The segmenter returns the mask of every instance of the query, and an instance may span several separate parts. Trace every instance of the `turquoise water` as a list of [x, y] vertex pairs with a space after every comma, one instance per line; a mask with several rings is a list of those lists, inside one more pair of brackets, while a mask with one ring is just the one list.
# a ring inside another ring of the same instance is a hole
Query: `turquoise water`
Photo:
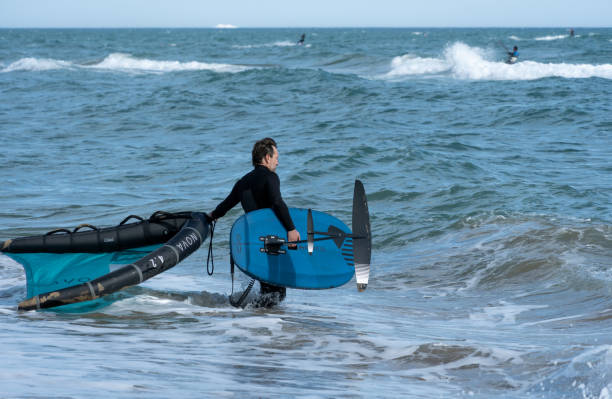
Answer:
[[[216, 29], [0, 30], [0, 183], [0, 240], [86, 223], [103, 226], [118, 224], [128, 214], [147, 216], [155, 211], [212, 210], [240, 176], [250, 170], [250, 150], [255, 140], [269, 135], [279, 142], [281, 187], [287, 204], [328, 212], [350, 224], [353, 180], [362, 179], [368, 194], [373, 234], [373, 262], [368, 291], [358, 294], [353, 282], [332, 291], [289, 290], [287, 300], [274, 309], [232, 309], [226, 298], [231, 289], [228, 261], [230, 226], [241, 213], [237, 208], [217, 223], [215, 275], [206, 276], [204, 248], [173, 269], [117, 296], [111, 305], [93, 313], [16, 312], [17, 303], [26, 297], [25, 274], [19, 265], [0, 255], [0, 397], [113, 397], [332, 397], [609, 398], [612, 394], [612, 102], [612, 29], [577, 29], [574, 38], [564, 29], [418, 29]], [[502, 45], [520, 47], [520, 63], [507, 66]], [[306, 46], [294, 45], [302, 32], [306, 33]]]

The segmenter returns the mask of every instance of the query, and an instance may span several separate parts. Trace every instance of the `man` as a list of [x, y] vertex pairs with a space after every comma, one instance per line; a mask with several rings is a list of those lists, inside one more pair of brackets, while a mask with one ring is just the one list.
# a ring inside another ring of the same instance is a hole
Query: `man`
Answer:
[[519, 55], [517, 46], [514, 46], [512, 52], [508, 52], [508, 58], [507, 63], [510, 64], [517, 62]]
[[[211, 219], [215, 220], [223, 216], [231, 209], [240, 202], [245, 212], [248, 212], [264, 208], [271, 208], [286, 229], [288, 241], [300, 241], [300, 235], [293, 223], [287, 206], [283, 200], [280, 191], [280, 180], [275, 171], [278, 165], [278, 152], [276, 142], [270, 138], [265, 138], [254, 143], [252, 154], [252, 162], [254, 169], [245, 175], [236, 183], [228, 196], [209, 215]], [[273, 286], [260, 282], [262, 294], [277, 293], [281, 301], [286, 295], [286, 288]]]
[[297, 45], [303, 45], [305, 40], [305, 34], [302, 34], [300, 38], [297, 43]]

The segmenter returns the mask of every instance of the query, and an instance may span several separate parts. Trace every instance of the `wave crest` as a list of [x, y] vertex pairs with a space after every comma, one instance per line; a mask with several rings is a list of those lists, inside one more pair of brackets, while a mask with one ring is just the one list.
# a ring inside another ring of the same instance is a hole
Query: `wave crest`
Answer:
[[408, 75], [438, 74], [450, 70], [450, 65], [443, 60], [434, 58], [422, 58], [409, 54], [393, 58], [391, 65], [391, 70], [387, 75], [391, 77]]
[[208, 70], [218, 72], [240, 72], [250, 68], [231, 64], [206, 63], [195, 61], [186, 62], [174, 61], [161, 61], [146, 59], [135, 58], [128, 54], [118, 53], [113, 53], [97, 64], [88, 67], [93, 68], [116, 70], [124, 70], [148, 72], [166, 72], [187, 71]]
[[[277, 41], [269, 43], [258, 44], [240, 45], [234, 45], [231, 47], [238, 49], [250, 49], [254, 48], [277, 47], [291, 47], [300, 46], [297, 41], [283, 40], [285, 41]], [[310, 44], [306, 44], [305, 47], [310, 47]]]
[[58, 69], [64, 69], [72, 67], [74, 65], [72, 63], [67, 61], [50, 59], [44, 58], [40, 59], [38, 58], [26, 57], [28, 58], [23, 58], [10, 64], [5, 68], [0, 71], [3, 72], [26, 71], [42, 71]]
[[57, 69], [71, 69], [75, 68], [98, 69], [135, 72], [148, 72], [161, 73], [183, 71], [194, 71], [207, 70], [216, 72], [231, 73], [241, 72], [253, 68], [248, 66], [228, 64], [197, 62], [199, 61], [182, 62], [180, 61], [161, 61], [134, 57], [129, 54], [119, 53], [112, 53], [98, 63], [88, 64], [79, 64], [67, 61], [42, 58], [34, 58], [30, 57], [21, 59], [12, 63], [0, 71], [2, 72], [29, 71], [43, 71]]
[[537, 37], [533, 40], [540, 41], [548, 41], [564, 39], [569, 37], [569, 35], [565, 34], [563, 35], [550, 35], [541, 37]]
[[481, 80], [534, 80], [548, 77], [577, 78], [587, 78], [596, 77], [608, 79], [612, 79], [612, 64], [593, 65], [589, 64], [543, 63], [532, 61], [522, 61], [516, 64], [510, 65], [502, 61], [490, 61], [494, 56], [495, 52], [469, 46], [461, 42], [457, 42], [446, 48], [441, 58], [425, 58], [409, 54], [396, 57], [392, 59], [389, 72], [382, 76], [383, 79], [395, 79], [420, 75], [442, 75], [451, 76], [458, 79]]

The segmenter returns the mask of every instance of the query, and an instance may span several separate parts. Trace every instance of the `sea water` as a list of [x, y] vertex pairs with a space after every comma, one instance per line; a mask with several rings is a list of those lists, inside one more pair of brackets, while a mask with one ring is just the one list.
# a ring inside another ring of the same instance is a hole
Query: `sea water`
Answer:
[[[145, 217], [156, 211], [211, 210], [226, 196], [236, 180], [250, 170], [250, 151], [255, 140], [269, 136], [279, 142], [281, 191], [288, 205], [327, 211], [350, 225], [353, 182], [362, 179], [368, 196], [373, 237], [370, 284], [365, 292], [358, 292], [353, 281], [338, 289], [315, 291], [288, 290], [287, 300], [272, 309], [231, 307], [226, 297], [231, 291], [228, 250], [229, 228], [242, 211], [237, 207], [218, 222], [214, 241], [215, 271], [207, 276], [204, 247], [172, 270], [114, 296], [110, 305], [94, 312], [73, 314], [60, 311], [17, 312], [17, 305], [26, 295], [24, 269], [7, 257], [0, 256], [0, 398], [54, 397], [183, 398], [219, 397], [610, 398], [612, 394], [612, 29], [578, 29], [572, 38], [565, 29], [20, 29], [0, 30], [0, 240], [86, 224], [110, 227], [132, 213]], [[506, 48], [519, 46], [519, 64], [506, 65]], [[249, 281], [241, 274], [234, 285], [237, 292]], [[306, 32], [305, 44], [295, 43]]]

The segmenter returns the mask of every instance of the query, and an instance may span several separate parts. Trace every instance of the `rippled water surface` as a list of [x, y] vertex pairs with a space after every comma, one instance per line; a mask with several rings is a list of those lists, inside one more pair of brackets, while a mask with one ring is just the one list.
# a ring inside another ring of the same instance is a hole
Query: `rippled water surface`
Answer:
[[[420, 29], [52, 30], [0, 30], [0, 184], [0, 240], [81, 224], [114, 225], [130, 214], [147, 216], [158, 210], [212, 210], [239, 177], [250, 169], [250, 150], [255, 139], [271, 136], [279, 142], [281, 187], [287, 204], [329, 212], [350, 224], [353, 180], [362, 179], [368, 194], [373, 234], [373, 263], [368, 291], [358, 293], [353, 282], [341, 288], [319, 291], [289, 290], [287, 300], [272, 309], [230, 307], [226, 296], [231, 290], [228, 260], [230, 226], [242, 211], [236, 208], [218, 222], [215, 237], [216, 270], [212, 277], [206, 275], [204, 247], [173, 270], [109, 298], [109, 305], [89, 314], [52, 311], [21, 313], [15, 309], [26, 294], [23, 268], [0, 254], [0, 397], [118, 397], [331, 397], [610, 398], [612, 394], [612, 126], [612, 29], [577, 29], [574, 38], [564, 29]], [[519, 46], [520, 63], [507, 66], [504, 47]], [[304, 31], [305, 46], [294, 44]], [[248, 281], [240, 275], [236, 290]]]

